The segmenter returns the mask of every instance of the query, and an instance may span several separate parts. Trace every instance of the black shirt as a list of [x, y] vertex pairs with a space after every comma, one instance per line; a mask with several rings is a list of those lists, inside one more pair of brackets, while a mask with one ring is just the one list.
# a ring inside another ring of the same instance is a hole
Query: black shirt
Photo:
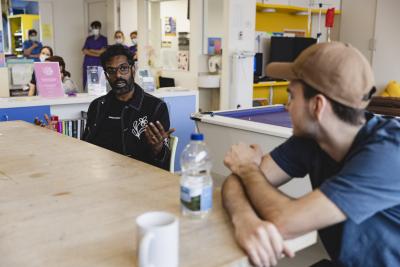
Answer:
[[119, 100], [114, 97], [110, 99], [110, 107], [107, 111], [104, 121], [101, 125], [99, 130], [99, 134], [94, 138], [93, 143], [94, 144], [121, 154], [123, 153], [122, 145], [121, 130], [121, 114], [123, 109], [127, 103]]
[[170, 124], [168, 110], [166, 103], [160, 99], [145, 92], [136, 83], [133, 97], [126, 102], [122, 102], [117, 99], [112, 91], [105, 95], [94, 100], [89, 107], [86, 128], [82, 139], [89, 142], [124, 155], [143, 161], [158, 167], [168, 170], [171, 153], [169, 148], [168, 139], [166, 139], [161, 151], [158, 155], [153, 155], [152, 148], [148, 143], [144, 135], [144, 130], [148, 123], [159, 121], [163, 126], [166, 132], [170, 128]]

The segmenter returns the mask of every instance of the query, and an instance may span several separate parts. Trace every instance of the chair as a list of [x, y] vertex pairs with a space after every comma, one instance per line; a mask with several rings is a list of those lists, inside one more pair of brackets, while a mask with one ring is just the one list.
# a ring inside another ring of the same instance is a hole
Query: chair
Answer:
[[172, 173], [174, 173], [175, 158], [178, 141], [179, 140], [177, 136], [170, 135], [169, 140], [169, 146], [171, 151], [170, 164], [169, 171]]

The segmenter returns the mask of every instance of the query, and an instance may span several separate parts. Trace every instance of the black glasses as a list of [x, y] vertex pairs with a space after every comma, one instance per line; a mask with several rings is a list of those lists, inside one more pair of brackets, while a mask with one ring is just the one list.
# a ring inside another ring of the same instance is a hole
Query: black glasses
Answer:
[[117, 73], [118, 72], [123, 75], [124, 75], [128, 74], [131, 67], [132, 66], [128, 63], [124, 63], [115, 68], [111, 67], [106, 67], [105, 72], [108, 76], [115, 76]]

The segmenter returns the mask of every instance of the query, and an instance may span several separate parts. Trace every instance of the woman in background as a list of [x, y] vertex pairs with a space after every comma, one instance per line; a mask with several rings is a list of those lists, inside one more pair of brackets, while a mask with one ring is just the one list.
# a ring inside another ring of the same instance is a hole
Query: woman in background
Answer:
[[[53, 56], [53, 49], [49, 46], [43, 46], [40, 51], [39, 56], [40, 62], [44, 62], [47, 58]], [[31, 80], [29, 84], [29, 89], [28, 96], [34, 96], [36, 91], [36, 79], [35, 74], [33, 71]]]
[[[57, 62], [59, 63], [61, 79], [63, 88], [65, 94], [74, 94], [78, 92], [78, 88], [71, 78], [71, 74], [66, 70], [66, 66], [65, 62], [62, 57], [58, 56], [50, 56], [44, 61], [47, 62]], [[38, 94], [35, 85], [32, 95], [36, 95]]]
[[64, 93], [69, 95], [78, 93], [79, 89], [78, 88], [71, 78], [71, 73], [66, 70], [66, 66], [65, 62], [62, 57], [58, 56], [53, 56], [46, 59], [46, 62], [58, 62], [60, 67], [60, 71], [62, 84], [63, 85]]
[[114, 35], [115, 44], [120, 44], [126, 46], [124, 43], [125, 43], [125, 37], [123, 32], [119, 30], [117, 30]]
[[130, 35], [132, 46], [129, 47], [129, 49], [133, 55], [133, 60], [136, 61], [137, 61], [137, 31], [134, 31], [130, 33]]

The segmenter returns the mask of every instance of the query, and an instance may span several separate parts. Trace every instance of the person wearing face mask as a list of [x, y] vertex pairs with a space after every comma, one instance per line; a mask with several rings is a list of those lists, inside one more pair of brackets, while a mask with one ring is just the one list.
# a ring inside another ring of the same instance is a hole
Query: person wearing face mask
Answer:
[[123, 32], [119, 30], [117, 30], [114, 35], [115, 44], [120, 44], [126, 46], [124, 45], [125, 39], [125, 37]]
[[86, 88], [87, 74], [87, 66], [100, 66], [100, 56], [105, 50], [108, 44], [107, 38], [100, 34], [101, 27], [101, 23], [98, 21], [94, 21], [90, 24], [91, 28], [92, 35], [87, 38], [83, 47], [82, 51], [84, 55], [83, 70], [83, 88]]
[[130, 52], [134, 55], [133, 56], [134, 61], [137, 61], [137, 31], [134, 31], [130, 33], [130, 35], [132, 46], [129, 47]]
[[28, 37], [29, 39], [23, 42], [23, 53], [26, 58], [32, 59], [36, 62], [40, 61], [39, 60], [39, 57], [42, 46], [43, 46], [41, 42], [38, 41], [37, 31], [34, 29], [30, 29], [28, 32]]
[[[53, 50], [51, 47], [47, 46], [43, 46], [40, 51], [40, 52], [39, 56], [40, 62], [43, 62], [48, 58], [52, 56], [53, 56]], [[31, 80], [29, 84], [29, 89], [28, 96], [32, 96], [37, 95], [36, 84], [36, 79], [35, 74], [33, 71]]]
[[170, 155], [170, 150], [168, 144], [168, 137], [175, 130], [170, 128], [170, 123], [168, 109], [165, 102], [147, 93], [139, 86], [134, 81], [134, 71], [132, 55], [128, 48], [118, 44], [107, 47], [109, 48], [101, 55], [101, 63], [108, 81], [112, 89], [107, 95], [97, 98], [90, 104], [87, 115], [87, 124], [83, 136], [83, 140], [96, 145], [150, 164], [168, 170]]

